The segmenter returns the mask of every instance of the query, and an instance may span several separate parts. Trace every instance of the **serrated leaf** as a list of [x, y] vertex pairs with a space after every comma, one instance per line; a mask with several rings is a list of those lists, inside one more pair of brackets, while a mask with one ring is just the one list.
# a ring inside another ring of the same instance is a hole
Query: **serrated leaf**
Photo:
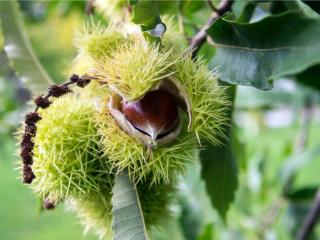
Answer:
[[[201, 151], [201, 163], [202, 167], [201, 174], [206, 186], [206, 189], [211, 201], [211, 203], [215, 209], [216, 209], [223, 220], [226, 221], [226, 215], [229, 208], [235, 197], [235, 192], [237, 188], [238, 184], [238, 167], [237, 162], [235, 158], [234, 151], [232, 143], [232, 131], [231, 122], [230, 122], [228, 127], [226, 127], [224, 131], [225, 135], [229, 137], [229, 140], [224, 140], [224, 145], [218, 146], [209, 146], [205, 149]], [[230, 87], [229, 92], [230, 99], [232, 102], [234, 101], [235, 91], [234, 87]], [[230, 108], [228, 113], [230, 121], [231, 121], [233, 108]]]
[[122, 172], [115, 177], [115, 181], [114, 186], [112, 191], [113, 195], [112, 197], [113, 231], [113, 240], [146, 240], [148, 239], [144, 220], [138, 194], [132, 183], [129, 178], [126, 172]]
[[33, 50], [25, 30], [23, 26], [22, 17], [19, 11], [19, 7], [17, 1], [11, 0], [13, 1], [0, 1], [0, 16], [2, 28], [4, 39], [4, 48], [10, 62], [13, 68], [21, 79], [21, 80], [29, 89], [35, 93], [41, 92], [47, 88], [48, 84], [53, 82], [39, 61]]
[[311, 66], [320, 63], [320, 18], [308, 18], [299, 12], [293, 11], [289, 11], [284, 13], [267, 17], [258, 22], [250, 23], [240, 23], [233, 20], [233, 16], [229, 14], [221, 18], [214, 22], [207, 32], [213, 40], [217, 49], [217, 53], [210, 63], [211, 67], [217, 67], [220, 74], [221, 80], [234, 84], [247, 85], [266, 90], [271, 89], [273, 80], [286, 75], [299, 73]]

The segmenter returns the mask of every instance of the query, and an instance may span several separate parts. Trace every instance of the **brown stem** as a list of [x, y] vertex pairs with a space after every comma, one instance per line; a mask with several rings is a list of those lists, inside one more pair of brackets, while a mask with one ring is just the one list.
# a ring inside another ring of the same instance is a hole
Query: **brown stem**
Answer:
[[213, 4], [211, 0], [207, 0], [207, 2], [209, 6], [212, 10], [213, 11], [215, 11], [216, 13], [217, 9]]
[[[312, 232], [315, 225], [320, 214], [320, 189], [319, 187], [315, 195], [313, 204], [306, 215], [301, 226], [296, 235], [296, 240], [305, 240], [309, 239], [309, 236]], [[312, 100], [309, 96], [305, 101], [305, 107], [304, 111], [302, 115], [302, 129], [300, 134], [296, 141], [296, 152], [299, 153], [303, 152], [307, 144], [313, 114], [314, 110]], [[284, 187], [284, 193], [289, 191], [294, 178], [294, 175], [289, 178]]]
[[206, 35], [206, 30], [210, 27], [215, 20], [231, 9], [232, 1], [233, 0], [221, 0], [216, 10], [212, 13], [207, 22], [198, 32], [194, 37], [190, 40], [189, 49], [192, 53], [192, 58], [195, 58], [200, 47], [205, 43], [207, 34]]
[[94, 4], [95, 0], [88, 0], [85, 7], [85, 13], [88, 15], [92, 15], [94, 12], [94, 8], [95, 8]]
[[309, 210], [300, 228], [296, 237], [296, 240], [307, 240], [312, 232], [315, 226], [320, 215], [320, 189], [319, 187], [315, 195], [313, 204], [311, 208]]
[[[304, 108], [301, 115], [301, 129], [295, 141], [294, 147], [295, 151], [295, 154], [301, 154], [305, 149], [306, 148], [311, 126], [314, 110], [314, 108], [311, 97], [307, 97], [304, 104]], [[295, 174], [292, 174], [287, 180], [284, 184], [283, 189], [283, 194], [285, 195], [289, 192], [290, 192], [291, 187], [294, 180]]]

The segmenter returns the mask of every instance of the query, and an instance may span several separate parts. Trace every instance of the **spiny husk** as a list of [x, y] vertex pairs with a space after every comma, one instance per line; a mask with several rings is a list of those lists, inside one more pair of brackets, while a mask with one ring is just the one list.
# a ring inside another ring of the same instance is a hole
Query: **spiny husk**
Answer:
[[[144, 179], [150, 174], [152, 174], [151, 185], [159, 183], [161, 181], [168, 183], [171, 181], [175, 181], [176, 177], [184, 171], [186, 165], [189, 161], [193, 161], [197, 159], [197, 144], [194, 134], [187, 132], [187, 124], [184, 122], [181, 132], [175, 141], [165, 144], [160, 144], [153, 149], [149, 149], [142, 142], [125, 132], [117, 123], [110, 113], [107, 107], [104, 106], [105, 112], [97, 116], [97, 121], [100, 127], [99, 130], [102, 140], [103, 150], [109, 158], [110, 163], [115, 171], [121, 171], [128, 168], [129, 177], [135, 182], [138, 182]], [[187, 118], [184, 113], [183, 121], [188, 122]]]
[[[78, 198], [68, 198], [68, 208], [76, 212], [80, 222], [85, 226], [84, 232], [94, 231], [101, 239], [108, 239], [112, 234], [112, 222], [111, 189], [106, 189], [106, 191], [90, 194], [89, 196], [85, 196]], [[149, 186], [149, 181], [152, 176], [148, 176], [146, 180], [141, 182], [136, 185], [147, 230], [150, 231], [153, 226], [160, 226], [166, 222], [171, 216], [170, 206], [172, 202], [173, 194], [175, 189], [173, 184], [168, 185], [162, 181], [156, 186]]]
[[75, 42], [78, 50], [78, 55], [75, 60], [73, 70], [81, 74], [88, 73], [97, 76], [101, 82], [105, 82], [116, 92], [128, 101], [138, 99], [144, 95], [155, 85], [159, 83], [161, 79], [174, 74], [173, 66], [179, 59], [182, 55], [185, 43], [179, 29], [173, 23], [173, 17], [164, 17], [167, 25], [167, 31], [163, 38], [163, 44], [160, 46], [155, 44], [151, 44], [144, 39], [142, 34], [138, 27], [129, 23], [117, 23], [111, 22], [108, 27], [103, 28], [98, 24], [93, 23], [86, 25], [83, 29], [76, 34]]
[[96, 60], [110, 54], [116, 48], [118, 44], [123, 43], [130, 40], [129, 38], [125, 37], [124, 33], [120, 29], [122, 28], [117, 28], [114, 23], [110, 23], [106, 28], [99, 23], [95, 23], [92, 21], [84, 25], [84, 27], [75, 34], [74, 43], [78, 51], [78, 54], [74, 61], [74, 63], [71, 70], [80, 74], [86, 74], [94, 72], [93, 66]]
[[[190, 55], [183, 55], [181, 47], [175, 44], [174, 34], [165, 35], [162, 46], [150, 44], [144, 40], [141, 32], [126, 32], [118, 29], [125, 29], [126, 24], [111, 24], [106, 30], [94, 25], [87, 27], [77, 38], [78, 56], [74, 62], [76, 73], [94, 75], [100, 83], [91, 83], [86, 88], [53, 100], [53, 104], [49, 108], [39, 111], [42, 118], [37, 124], [37, 134], [34, 140], [34, 163], [33, 168], [36, 178], [31, 186], [42, 199], [47, 197], [59, 202], [67, 198], [72, 198], [80, 217], [88, 228], [95, 228], [101, 236], [107, 238], [110, 231], [110, 203], [114, 174], [125, 169], [129, 171], [129, 176], [137, 188], [148, 227], [164, 220], [169, 213], [170, 196], [179, 175], [183, 173], [188, 162], [198, 160], [198, 146], [203, 138], [214, 144], [218, 143], [219, 136], [223, 136], [222, 129], [226, 121], [226, 109], [228, 105], [224, 88], [218, 86], [216, 74], [208, 70], [206, 64], [199, 59], [193, 62]], [[170, 143], [158, 144], [150, 148], [132, 134], [128, 133], [111, 115], [108, 103], [114, 94], [121, 96], [125, 101], [140, 99], [149, 91], [156, 88], [166, 79], [171, 79], [179, 93], [175, 95], [184, 100], [184, 106], [180, 111], [182, 128], [176, 139]]]
[[110, 87], [125, 99], [128, 101], [136, 100], [144, 95], [155, 85], [164, 78], [173, 74], [172, 67], [178, 59], [172, 59], [173, 48], [165, 52], [160, 50], [160, 46], [147, 43], [143, 40], [138, 39], [131, 44], [127, 44], [119, 45], [116, 51], [112, 52], [110, 56], [106, 56], [96, 62], [95, 67], [96, 71], [100, 77], [101, 81], [107, 82]]
[[91, 21], [84, 26], [81, 31], [78, 31], [75, 36], [75, 45], [79, 52], [81, 56], [82, 55], [90, 57], [94, 59], [98, 59], [110, 54], [110, 53], [116, 49], [118, 45], [125, 42], [130, 41], [130, 37], [125, 37], [125, 33], [118, 28], [115, 23], [111, 23], [106, 28], [99, 23], [95, 23]]
[[[170, 29], [165, 35], [162, 45], [152, 45], [144, 40], [141, 33], [134, 32], [134, 34], [122, 32], [124, 42], [115, 41], [117, 47], [110, 47], [106, 53], [98, 57], [95, 50], [86, 51], [91, 57], [90, 63], [100, 81], [107, 83], [112, 91], [123, 97], [127, 101], [139, 99], [165, 79], [177, 79], [181, 86], [177, 86], [179, 90], [187, 95], [185, 101], [188, 105], [189, 121], [190, 122], [189, 131], [194, 131], [201, 145], [201, 139], [205, 139], [213, 144], [219, 143], [219, 139], [223, 132], [222, 130], [226, 121], [226, 109], [229, 104], [225, 92], [225, 88], [218, 85], [216, 73], [207, 69], [207, 66], [200, 58], [193, 62], [190, 54], [182, 54], [181, 48], [173, 44], [175, 38]], [[95, 46], [98, 50], [101, 43], [101, 49], [105, 48], [105, 38], [113, 32], [118, 36], [119, 32], [115, 27], [110, 26], [105, 32], [94, 30]], [[107, 46], [113, 46], [109, 41]], [[168, 19], [169, 23], [173, 19]], [[82, 47], [86, 49], [86, 44]]]
[[219, 144], [219, 137], [223, 137], [223, 130], [227, 121], [226, 116], [227, 109], [230, 104], [225, 93], [226, 89], [223, 87], [219, 86], [215, 72], [209, 71], [205, 63], [200, 59], [192, 61], [191, 56], [187, 55], [180, 61], [176, 65], [176, 72], [175, 76], [182, 84], [184, 86], [188, 96], [188, 100], [192, 110], [191, 119], [192, 124], [189, 130], [195, 133], [200, 144], [202, 138], [214, 144]]
[[127, 0], [94, 0], [93, 4], [98, 12], [102, 14], [109, 20], [119, 20], [119, 21], [123, 20], [128, 17], [129, 10], [128, 9], [128, 4], [129, 4]]
[[42, 118], [37, 124], [37, 133], [34, 139], [34, 163], [32, 167], [36, 177], [32, 185], [35, 192], [42, 198], [49, 196], [55, 199], [63, 199], [68, 196], [72, 196], [85, 195], [95, 191], [99, 193], [101, 186], [110, 185], [110, 166], [105, 155], [99, 145], [100, 139], [95, 122], [93, 117], [97, 112], [94, 106], [94, 100], [90, 98], [83, 98], [78, 94], [69, 94], [60, 98], [54, 99], [53, 104], [48, 108], [39, 112]]
[[174, 49], [173, 54], [175, 54], [177, 58], [181, 57], [184, 53], [188, 46], [188, 42], [184, 36], [184, 28], [179, 25], [175, 23], [176, 21], [173, 16], [163, 15], [165, 16], [161, 16], [162, 21], [166, 26], [166, 31], [161, 40], [162, 46], [165, 50], [164, 51], [167, 49], [173, 48]]
[[101, 239], [106, 239], [112, 235], [112, 216], [111, 212], [112, 208], [111, 201], [111, 189], [108, 189], [108, 191], [92, 194], [90, 196], [79, 198], [71, 198], [67, 200], [67, 205], [72, 211], [76, 212], [78, 217], [80, 221], [83, 225], [85, 234], [91, 231], [95, 232]]
[[170, 208], [173, 201], [174, 195], [175, 190], [176, 190], [174, 181], [169, 184], [161, 180], [155, 185], [150, 186], [150, 182], [153, 178], [153, 174], [150, 174], [145, 180], [138, 183], [137, 185], [137, 189], [142, 210], [146, 225], [148, 231], [154, 226], [162, 226], [170, 218], [171, 212]]
[[[104, 150], [106, 145], [101, 146], [105, 139], [100, 134], [98, 118], [102, 117], [99, 106], [103, 100], [96, 100], [96, 97], [109, 97], [108, 92], [104, 91], [104, 87], [91, 82], [88, 88], [53, 100], [53, 104], [48, 108], [40, 111], [42, 118], [37, 124], [38, 131], [34, 140], [35, 144], [33, 169], [36, 177], [31, 186], [40, 198], [48, 198], [54, 202], [68, 201], [70, 205], [77, 213], [79, 218], [85, 227], [85, 231], [94, 230], [100, 237], [105, 239], [111, 235], [112, 216], [111, 211], [111, 192], [114, 181], [114, 163]], [[171, 195], [174, 188], [174, 181], [168, 182], [159, 177], [156, 185], [151, 182], [155, 180], [153, 171], [143, 173], [144, 178], [135, 182], [139, 195], [147, 227], [158, 225], [170, 216], [169, 206], [171, 201]], [[119, 128], [115, 124], [111, 127]], [[133, 145], [128, 149], [134, 149]], [[109, 142], [111, 147], [113, 142]], [[168, 161], [173, 160], [168, 157]], [[109, 140], [113, 140], [112, 136]]]

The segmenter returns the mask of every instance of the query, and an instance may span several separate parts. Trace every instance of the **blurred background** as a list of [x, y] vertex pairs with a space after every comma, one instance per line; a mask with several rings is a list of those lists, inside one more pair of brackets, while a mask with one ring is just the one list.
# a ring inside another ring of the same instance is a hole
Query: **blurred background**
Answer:
[[[234, 205], [232, 205], [228, 214], [228, 225], [224, 224], [210, 204], [200, 177], [200, 166], [196, 163], [190, 167], [188, 173], [182, 181], [177, 202], [173, 209], [175, 213], [174, 223], [165, 232], [158, 231], [155, 239], [196, 239], [200, 240], [213, 239], [292, 239], [305, 216], [320, 183], [320, 93], [313, 88], [300, 85], [290, 77], [276, 81], [273, 91], [262, 91], [247, 87], [237, 86], [234, 116], [235, 128], [234, 132], [236, 156], [239, 167], [239, 184]], [[19, 159], [16, 155], [17, 143], [14, 136], [23, 120], [31, 95], [11, 68], [3, 48], [3, 39], [0, 33], [0, 234], [0, 239], [30, 240], [43, 239], [97, 239], [90, 233], [83, 236], [83, 230], [76, 217], [62, 206], [53, 211], [41, 211], [41, 205], [28, 188], [20, 182]], [[74, 31], [90, 18], [86, 13], [86, 1], [21, 1], [20, 5], [25, 26], [33, 47], [40, 61], [51, 77], [60, 83], [68, 77], [70, 65], [76, 53], [72, 43]], [[207, 16], [205, 8], [195, 16], [190, 16], [190, 20], [196, 18], [200, 27], [203, 22], [201, 15]], [[320, 239], [320, 226], [317, 226], [311, 239]], [[92, 17], [105, 21], [98, 13]], [[208, 54], [205, 46], [201, 53]]]

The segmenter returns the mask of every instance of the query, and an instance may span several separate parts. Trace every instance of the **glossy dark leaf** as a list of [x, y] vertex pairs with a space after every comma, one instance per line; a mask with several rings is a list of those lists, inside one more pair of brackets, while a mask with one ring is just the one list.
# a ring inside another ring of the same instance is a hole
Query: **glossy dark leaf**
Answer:
[[296, 75], [297, 80], [303, 84], [309, 86], [313, 87], [319, 90], [320, 90], [320, 64], [318, 65], [316, 65], [309, 68], [303, 72]]
[[237, 18], [238, 22], [247, 22], [249, 21], [256, 6], [257, 2], [252, 0], [236, 0], [232, 6], [232, 10]]
[[273, 80], [286, 75], [299, 73], [311, 66], [320, 63], [320, 18], [311, 18], [304, 16], [301, 12], [292, 11], [267, 17], [258, 22], [252, 23], [240, 23], [234, 20], [233, 16], [229, 14], [217, 20], [213, 24], [207, 31], [213, 41], [217, 49], [217, 53], [211, 62], [211, 67], [217, 67], [223, 81], [235, 84], [247, 85], [266, 90], [271, 89]]
[[[232, 141], [232, 136], [231, 125], [225, 128], [225, 134], [230, 138], [227, 142], [225, 141], [224, 145], [218, 146], [208, 146], [205, 150], [201, 151], [201, 160], [202, 170], [201, 174], [204, 181], [205, 181], [206, 189], [211, 201], [211, 203], [215, 209], [216, 209], [223, 220], [226, 221], [226, 215], [230, 205], [233, 201], [235, 197], [235, 192], [237, 188], [238, 184], [238, 166], [233, 148]], [[231, 100], [234, 100], [235, 89], [231, 87], [229, 94]], [[230, 109], [228, 114], [231, 120], [232, 114], [232, 109]]]
[[292, 0], [290, 1], [284, 1], [285, 6], [289, 9], [292, 9], [297, 10], [304, 14], [306, 16], [314, 18], [319, 18], [319, 14], [315, 11], [309, 6], [307, 4], [300, 0]]
[[316, 193], [318, 188], [316, 187], [307, 187], [309, 188], [304, 188], [291, 191], [290, 191], [286, 193], [286, 197], [291, 201], [301, 201], [312, 200]]
[[237, 178], [238, 167], [232, 151], [231, 144], [226, 144], [228, 145], [218, 147], [214, 147], [210, 146], [206, 150], [202, 151], [201, 157], [202, 159], [202, 177], [206, 183], [206, 188], [207, 192], [210, 197], [212, 204], [224, 221], [226, 219], [226, 215], [230, 205], [233, 201], [235, 197], [235, 191], [238, 185]]

